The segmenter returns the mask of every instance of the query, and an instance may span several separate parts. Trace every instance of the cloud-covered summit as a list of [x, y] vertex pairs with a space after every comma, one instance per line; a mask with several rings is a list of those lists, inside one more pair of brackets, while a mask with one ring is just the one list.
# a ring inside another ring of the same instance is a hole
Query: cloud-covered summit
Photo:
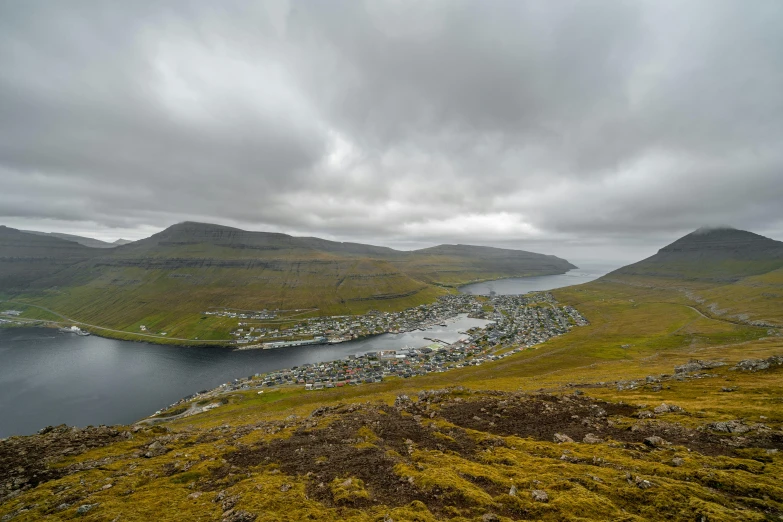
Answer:
[[396, 245], [451, 241], [528, 246], [573, 256], [562, 248], [600, 248], [616, 240], [645, 249], [706, 223], [726, 223], [767, 233], [783, 233], [783, 35], [783, 4], [776, 1], [500, 1], [492, 2], [444, 1], [219, 2], [98, 2], [0, 1], [0, 221], [12, 226], [117, 237], [144, 235], [185, 219]]

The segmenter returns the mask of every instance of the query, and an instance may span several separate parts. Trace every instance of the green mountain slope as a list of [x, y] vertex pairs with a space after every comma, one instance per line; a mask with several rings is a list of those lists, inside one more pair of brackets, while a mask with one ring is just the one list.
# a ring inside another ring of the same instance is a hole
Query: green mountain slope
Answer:
[[432, 283], [454, 285], [481, 279], [565, 272], [574, 266], [560, 258], [520, 251], [456, 245], [406, 252], [376, 246], [262, 232], [251, 232], [225, 226], [188, 222], [175, 225], [146, 239], [109, 249], [89, 249], [91, 255], [48, 274], [38, 273], [24, 289], [23, 301], [48, 308], [75, 320], [128, 332], [139, 332], [141, 324], [156, 332], [166, 332], [169, 337], [196, 338], [214, 340], [227, 338], [228, 326], [215, 317], [202, 318], [200, 313], [215, 307], [250, 309], [313, 309], [310, 313], [327, 315], [365, 312], [370, 309], [397, 310], [433, 301], [437, 296], [450, 291]]
[[87, 237], [69, 234], [59, 233], [51, 233], [27, 230], [21, 232], [52, 237], [53, 237], [76, 242], [82, 245], [93, 248], [113, 248], [119, 245], [116, 243], [111, 243]]
[[697, 304], [704, 313], [743, 322], [753, 322], [758, 324], [783, 325], [783, 243], [751, 232], [726, 228], [698, 230], [661, 249], [657, 254], [637, 263], [624, 267], [604, 276], [603, 280], [653, 288], [675, 288]]
[[[233, 390], [220, 389], [191, 399], [133, 426], [46, 429], [39, 435], [0, 439], [0, 505], [0, 515], [13, 520], [73, 519], [146, 521], [203, 520], [244, 521], [290, 520], [359, 521], [553, 521], [778, 520], [783, 516], [783, 408], [783, 339], [778, 332], [703, 315], [694, 300], [673, 285], [630, 284], [603, 279], [553, 292], [560, 302], [576, 307], [591, 323], [532, 348], [481, 364], [408, 379], [389, 378], [375, 384], [306, 391], [303, 385], [267, 388], [258, 377]], [[726, 287], [747, 283], [748, 294], [768, 292], [779, 276], [776, 271], [742, 278]]]
[[74, 242], [54, 237], [30, 234], [0, 225], [0, 293], [16, 293], [29, 288], [38, 280], [44, 277], [50, 277], [69, 267], [99, 254], [98, 250], [89, 248]]
[[783, 242], [776, 241], [754, 233], [730, 228], [698, 229], [661, 249], [654, 255], [637, 263], [621, 268], [611, 273], [606, 277], [627, 276], [641, 276], [696, 281], [719, 282], [732, 282], [748, 276], [762, 274], [783, 267]]

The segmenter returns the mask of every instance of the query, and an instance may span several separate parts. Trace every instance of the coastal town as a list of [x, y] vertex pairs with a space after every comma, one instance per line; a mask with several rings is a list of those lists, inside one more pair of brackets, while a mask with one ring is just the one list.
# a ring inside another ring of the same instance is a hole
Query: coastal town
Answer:
[[[576, 311], [568, 307], [558, 308], [551, 294], [537, 294], [536, 298], [523, 296], [493, 296], [488, 298], [465, 294], [442, 296], [434, 303], [411, 308], [398, 312], [371, 311], [362, 315], [347, 315], [324, 317], [314, 317], [288, 321], [284, 328], [253, 321], [249, 318], [278, 317], [278, 313], [266, 311], [243, 313], [227, 311], [210, 313], [238, 318], [237, 328], [232, 333], [241, 349], [261, 348], [265, 349], [314, 344], [333, 344], [385, 333], [402, 333], [420, 330], [443, 324], [447, 320], [466, 313], [471, 317], [491, 320], [505, 328], [502, 335], [506, 338], [514, 332], [522, 336], [516, 341], [523, 344], [530, 341], [541, 342], [547, 338], [550, 333], [585, 320]], [[546, 326], [542, 329], [534, 327], [539, 323]], [[499, 331], [493, 334], [500, 336]]]
[[[484, 327], [474, 327], [467, 331], [460, 340], [450, 343], [434, 340], [429, 345], [393, 350], [384, 350], [349, 356], [340, 360], [304, 365], [232, 381], [214, 389], [189, 396], [156, 413], [166, 415], [165, 411], [195, 399], [200, 403], [228, 392], [258, 389], [261, 394], [265, 389], [282, 386], [300, 386], [307, 390], [320, 390], [380, 382], [389, 378], [406, 378], [475, 365], [504, 358], [563, 334], [575, 327], [587, 325], [587, 320], [573, 307], [560, 305], [549, 292], [532, 294], [482, 297], [463, 294], [444, 296], [435, 303], [389, 314], [376, 312], [352, 317], [350, 322], [337, 318], [324, 318], [305, 322], [309, 334], [329, 335], [316, 329], [344, 325], [346, 334], [368, 331], [408, 331], [415, 329], [424, 329], [429, 325], [437, 325], [460, 314], [489, 321]], [[190, 413], [198, 413], [201, 409], [195, 408]]]
[[[402, 333], [418, 330], [423, 330], [439, 324], [462, 313], [477, 314], [481, 313], [481, 302], [466, 295], [448, 295], [440, 298], [434, 303], [411, 308], [398, 312], [387, 312], [373, 311], [360, 315], [346, 315], [304, 318], [300, 320], [292, 319], [285, 320], [278, 311], [225, 315], [239, 319], [237, 328], [230, 334], [236, 338], [235, 343], [246, 348], [277, 348], [309, 344], [333, 344], [385, 333]], [[251, 321], [250, 317], [257, 317], [263, 313], [280, 318], [276, 323], [282, 323], [282, 327]]]

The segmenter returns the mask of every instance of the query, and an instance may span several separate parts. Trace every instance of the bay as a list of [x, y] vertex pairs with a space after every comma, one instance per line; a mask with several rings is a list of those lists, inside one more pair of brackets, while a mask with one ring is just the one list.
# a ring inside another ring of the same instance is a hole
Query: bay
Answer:
[[104, 424], [128, 424], [145, 417], [185, 396], [243, 377], [306, 364], [330, 361], [374, 351], [426, 346], [431, 343], [424, 337], [453, 342], [465, 336], [460, 333], [472, 327], [485, 325], [487, 321], [467, 318], [464, 314], [446, 322], [446, 326], [435, 326], [424, 331], [383, 335], [332, 345], [289, 347], [271, 350], [232, 350], [227, 348], [175, 346], [130, 342], [91, 336], [83, 337], [46, 328], [0, 328], [0, 437], [33, 433], [48, 425], [66, 424], [80, 426]]
[[579, 265], [579, 269], [573, 269], [563, 274], [518, 278], [508, 278], [471, 284], [460, 287], [459, 291], [466, 294], [477, 295], [488, 295], [492, 292], [498, 295], [510, 295], [523, 294], [534, 291], [545, 291], [590, 282], [602, 276], [619, 267], [619, 264], [597, 263], [584, 263]]

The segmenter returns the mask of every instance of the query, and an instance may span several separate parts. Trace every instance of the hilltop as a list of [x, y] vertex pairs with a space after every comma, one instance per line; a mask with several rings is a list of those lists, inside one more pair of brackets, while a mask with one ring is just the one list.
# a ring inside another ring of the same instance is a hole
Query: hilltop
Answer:
[[[667, 284], [653, 285], [654, 277], [614, 279], [617, 275], [553, 292], [558, 301], [579, 311], [589, 323], [530, 348], [501, 344], [494, 353], [504, 356], [475, 367], [469, 358], [457, 369], [407, 379], [389, 378], [380, 383], [306, 391], [303, 384], [267, 387], [264, 375], [193, 397], [133, 426], [87, 428], [47, 427], [38, 435], [0, 440], [0, 499], [0, 514], [18, 521], [82, 517], [86, 520], [215, 520], [241, 522], [281, 520], [422, 521], [600, 520], [767, 521], [783, 517], [783, 408], [783, 343], [780, 330], [704, 314], [703, 303], [690, 297], [687, 279], [656, 276]], [[749, 276], [742, 265], [730, 283], [700, 281], [701, 288], [719, 289], [778, 271]], [[497, 314], [500, 297], [485, 300], [484, 314]], [[747, 285], [756, 298], [768, 289]]]
[[[3, 286], [3, 292], [14, 301], [35, 305], [80, 322], [117, 330], [107, 334], [117, 336], [138, 334], [144, 325], [146, 332], [164, 332], [170, 338], [224, 341], [235, 324], [219, 318], [202, 316], [202, 312], [213, 308], [307, 310], [310, 315], [331, 315], [363, 313], [369, 310], [395, 311], [431, 302], [459, 285], [477, 280], [563, 273], [575, 266], [560, 258], [523, 251], [461, 245], [447, 245], [415, 251], [399, 251], [390, 248], [274, 233], [246, 231], [221, 225], [187, 222], [172, 226], [148, 238], [109, 249], [88, 249], [72, 242], [15, 231], [19, 251], [45, 239], [71, 245], [82, 255], [60, 258], [54, 248], [50, 252], [52, 259], [48, 269], [25, 273], [23, 264], [18, 264], [15, 278], [25, 277], [21, 284]], [[32, 308], [25, 310], [25, 317], [54, 319], [51, 313]], [[6, 257], [15, 256], [10, 245]]]
[[735, 282], [744, 277], [762, 274], [783, 267], [783, 243], [751, 232], [727, 228], [701, 228], [662, 248], [654, 255], [646, 259], [614, 271], [606, 277], [625, 275], [713, 282]]
[[604, 276], [603, 280], [621, 284], [654, 288], [675, 288], [689, 299], [695, 301], [703, 313], [742, 322], [753, 322], [760, 325], [783, 325], [783, 243], [751, 232], [722, 227], [699, 229], [661, 249], [654, 255], [637, 263], [624, 267]]

